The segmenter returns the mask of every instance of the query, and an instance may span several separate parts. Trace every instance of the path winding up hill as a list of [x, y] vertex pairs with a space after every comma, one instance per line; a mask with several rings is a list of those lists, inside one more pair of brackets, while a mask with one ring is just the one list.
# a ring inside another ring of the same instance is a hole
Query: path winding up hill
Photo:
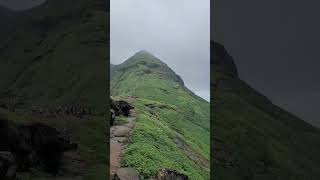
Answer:
[[209, 103], [203, 99], [197, 96], [186, 87], [182, 79], [170, 68], [165, 63], [146, 51], [140, 51], [123, 63], [118, 65], [111, 66], [111, 95], [115, 97], [124, 98], [129, 97], [133, 99], [132, 103], [135, 108], [137, 115], [136, 123], [134, 128], [128, 145], [125, 151], [121, 162], [124, 167], [134, 167], [139, 171], [142, 178], [154, 177], [160, 169], [165, 168], [173, 169], [189, 176], [189, 178], [194, 180], [209, 179], [210, 167], [209, 163], [210, 155], [210, 132]]

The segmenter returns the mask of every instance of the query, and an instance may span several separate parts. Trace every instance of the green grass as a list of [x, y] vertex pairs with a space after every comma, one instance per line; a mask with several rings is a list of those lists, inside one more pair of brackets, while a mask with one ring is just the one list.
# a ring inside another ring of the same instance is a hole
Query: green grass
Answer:
[[172, 140], [172, 137], [175, 133], [168, 127], [152, 117], [142, 114], [140, 114], [137, 119], [136, 125], [134, 131], [130, 140], [130, 145], [126, 150], [122, 162], [123, 166], [136, 167], [141, 174], [141, 178], [147, 178], [155, 175], [156, 171], [162, 168], [168, 168], [175, 169], [179, 171], [188, 175], [192, 179], [208, 179], [208, 172], [204, 170], [200, 167], [194, 162], [187, 158], [183, 152], [179, 149], [175, 145]]
[[[52, 1], [47, 5], [41, 6], [26, 12], [26, 15], [22, 18], [23, 22], [16, 29], [12, 34], [7, 35], [10, 40], [5, 42], [0, 41], [2, 46], [6, 44], [7, 48], [0, 52], [0, 70], [4, 75], [0, 77], [0, 95], [5, 92], [9, 92], [13, 96], [23, 96], [34, 103], [41, 104], [46, 104], [49, 102], [52, 104], [75, 103], [93, 107], [100, 112], [104, 112], [106, 105], [106, 99], [101, 98], [106, 91], [106, 86], [107, 78], [105, 72], [107, 64], [105, 59], [108, 57], [107, 44], [103, 43], [107, 38], [107, 26], [108, 16], [107, 12], [86, 7], [91, 3], [86, 0], [80, 0], [77, 4], [60, 1]], [[90, 18], [86, 14], [91, 14]], [[57, 12], [55, 8], [60, 9]], [[70, 14], [72, 11], [75, 15]]]
[[127, 117], [123, 116], [117, 116], [116, 115], [115, 120], [116, 125], [123, 125], [128, 123]]
[[[194, 94], [184, 86], [182, 80], [165, 64], [155, 57], [146, 52], [140, 52], [122, 64], [113, 66], [111, 70], [111, 96], [116, 97], [134, 96], [139, 97], [132, 102], [138, 115], [137, 122], [127, 149], [123, 159], [123, 165], [133, 167], [139, 170], [144, 179], [154, 175], [161, 168], [173, 168], [186, 174], [192, 179], [198, 180], [205, 179], [209, 179], [209, 169], [189, 159], [185, 151], [178, 148], [173, 139], [178, 137], [196, 154], [207, 160], [210, 160], [210, 128], [209, 103]], [[154, 107], [146, 107], [151, 104]]]
[[[80, 155], [88, 162], [88, 168], [83, 173], [85, 180], [100, 179], [107, 179], [108, 159], [105, 133], [106, 129], [106, 117], [107, 99], [106, 95], [107, 83], [106, 69], [108, 66], [106, 60], [109, 54], [107, 50], [108, 28], [108, 13], [101, 0], [101, 4], [91, 0], [78, 0], [76, 3], [62, 0], [50, 0], [45, 4], [17, 15], [15, 19], [15, 28], [7, 34], [0, 34], [0, 70], [3, 74], [0, 78], [0, 98], [21, 97], [23, 102], [33, 106], [54, 106], [77, 104], [84, 107], [90, 107], [95, 115], [86, 121], [66, 121], [58, 119], [37, 118], [0, 109], [0, 113], [6, 114], [10, 120], [19, 123], [40, 122], [59, 129], [65, 128], [72, 129], [72, 135], [78, 143]], [[41, 172], [34, 174], [26, 174], [24, 179], [43, 179]]]

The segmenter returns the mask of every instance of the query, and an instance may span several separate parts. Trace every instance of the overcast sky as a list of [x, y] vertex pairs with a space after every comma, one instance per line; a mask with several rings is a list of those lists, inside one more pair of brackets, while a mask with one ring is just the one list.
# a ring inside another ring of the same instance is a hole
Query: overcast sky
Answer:
[[0, 0], [0, 6], [2, 6], [15, 10], [23, 10], [28, 9], [34, 6], [39, 5], [44, 2], [46, 1], [44, 0]]
[[274, 0], [263, 1], [249, 0], [240, 1], [238, 0], [215, 1], [213, 9], [214, 31], [213, 36], [215, 40], [223, 44], [234, 58], [239, 70], [240, 76], [256, 89], [267, 96], [276, 104], [309, 122], [320, 127], [319, 111], [320, 107], [320, 53], [319, 49], [320, 35], [319, 11], [320, 1]]
[[140, 50], [146, 50], [153, 54], [164, 62], [182, 77], [187, 87], [197, 94], [205, 99], [209, 100], [210, 94], [210, 41], [210, 0], [117, 0], [111, 0], [111, 64], [118, 64], [126, 60]]

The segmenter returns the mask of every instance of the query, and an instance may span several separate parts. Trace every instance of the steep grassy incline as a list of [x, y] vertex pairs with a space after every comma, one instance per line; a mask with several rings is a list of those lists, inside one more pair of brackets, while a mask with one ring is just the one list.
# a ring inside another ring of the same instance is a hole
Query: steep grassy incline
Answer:
[[0, 70], [3, 74], [0, 78], [0, 93], [1, 97], [16, 96], [21, 96], [28, 100], [38, 104], [45, 104], [49, 102], [53, 104], [73, 103], [82, 105], [98, 107], [99, 111], [104, 111], [106, 101], [99, 95], [105, 94], [105, 86], [106, 82], [105, 69], [106, 58], [108, 57], [107, 51], [108, 27], [108, 14], [106, 11], [106, 2], [102, 0], [76, 0], [78, 1], [49, 0], [44, 4], [24, 12], [17, 13], [16, 28], [8, 34], [1, 36], [0, 47]]
[[[103, 0], [78, 0], [74, 1], [58, 0], [49, 0], [42, 5], [23, 12], [11, 12], [15, 18], [10, 20], [15, 24], [10, 31], [0, 30], [0, 69], [1, 73], [0, 80], [0, 113], [6, 116], [11, 121], [21, 124], [39, 122], [61, 130], [69, 130], [73, 141], [78, 144], [77, 157], [81, 160], [74, 160], [75, 167], [71, 167], [65, 173], [75, 172], [82, 176], [84, 180], [101, 179], [107, 179], [107, 169], [108, 155], [106, 149], [106, 140], [105, 133], [107, 100], [106, 95], [106, 84], [107, 80], [106, 73], [108, 50], [109, 13], [107, 10], [108, 2]], [[18, 174], [19, 178], [28, 180], [49, 179], [53, 177], [40, 171], [30, 173]], [[72, 107], [81, 107], [85, 109], [91, 109], [92, 113], [79, 118], [69, 113]], [[57, 114], [57, 108], [60, 108], [62, 114]], [[55, 114], [44, 114], [45, 110]], [[86, 165], [85, 169], [79, 168], [82, 164]], [[62, 112], [61, 107], [70, 109]]]
[[137, 168], [145, 178], [152, 176], [161, 168], [170, 168], [175, 169], [188, 175], [193, 179], [209, 179], [210, 139], [210, 134], [209, 103], [194, 94], [183, 85], [182, 79], [171, 70], [168, 66], [146, 51], [141, 51], [136, 54], [125, 62], [119, 65], [112, 66], [111, 73], [111, 95], [114, 96], [132, 99], [138, 115], [135, 128], [134, 128], [131, 140], [125, 154], [122, 162], [124, 166], [131, 166]]
[[212, 137], [214, 165], [213, 169], [214, 179], [251, 180], [281, 180], [285, 179], [296, 180], [306, 179], [311, 180], [319, 179], [320, 175], [320, 133], [319, 129], [314, 127], [302, 120], [272, 104], [270, 100], [260, 94], [238, 78], [237, 71], [231, 56], [225, 50], [221, 45], [214, 43], [212, 53], [214, 87], [212, 106]]

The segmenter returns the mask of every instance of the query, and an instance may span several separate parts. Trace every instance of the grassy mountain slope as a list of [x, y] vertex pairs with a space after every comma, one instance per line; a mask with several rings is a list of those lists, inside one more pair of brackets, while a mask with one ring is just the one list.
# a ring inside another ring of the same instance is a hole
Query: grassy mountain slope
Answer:
[[105, 93], [105, 81], [104, 66], [107, 55], [106, 43], [108, 38], [108, 15], [106, 11], [106, 3], [101, 0], [79, 0], [75, 2], [59, 0], [49, 0], [44, 4], [27, 11], [19, 13], [18, 26], [6, 36], [6, 38], [0, 41], [0, 71], [4, 74], [0, 78], [0, 93], [7, 96], [21, 96], [35, 103], [42, 104], [46, 104], [47, 102], [60, 104], [65, 103], [74, 103], [95, 106], [99, 105], [99, 111], [104, 110], [105, 102], [99, 95]]
[[136, 54], [120, 65], [113, 65], [111, 71], [111, 95], [116, 97], [127, 98], [131, 99], [138, 115], [136, 124], [128, 147], [125, 152], [122, 162], [123, 165], [137, 168], [144, 178], [152, 176], [161, 168], [170, 168], [175, 169], [186, 174], [192, 179], [209, 179], [210, 140], [209, 103], [197, 96], [185, 87], [181, 78], [177, 75], [164, 63], [146, 51], [141, 51]]
[[[79, 173], [87, 180], [96, 179], [107, 179], [107, 161], [105, 127], [105, 110], [107, 106], [107, 98], [105, 98], [107, 80], [105, 71], [108, 54], [108, 44], [109, 12], [107, 12], [107, 2], [102, 0], [79, 0], [75, 1], [55, 0], [49, 0], [42, 5], [23, 12], [15, 12], [14, 29], [10, 31], [1, 31], [0, 42], [0, 70], [2, 74], [0, 78], [0, 104], [11, 104], [15, 109], [0, 108], [0, 113], [6, 115], [8, 119], [17, 123], [23, 123], [40, 122], [60, 130], [67, 129], [71, 131], [71, 137], [78, 145], [78, 150], [82, 160], [86, 165], [86, 169]], [[80, 120], [61, 116], [56, 117], [34, 116], [28, 108], [35, 107], [48, 108], [62, 106], [78, 105], [84, 107], [90, 107], [94, 113]], [[21, 179], [46, 179], [48, 175], [40, 173], [22, 175]], [[75, 166], [73, 171], [79, 171]]]
[[232, 58], [221, 45], [214, 43], [212, 46], [213, 77], [213, 81], [212, 120], [212, 140], [214, 157], [213, 166], [214, 179], [255, 180], [285, 179], [296, 180], [306, 179], [311, 180], [319, 179], [320, 175], [320, 150], [320, 130], [280, 108], [275, 105], [268, 99], [260, 94], [238, 78], [237, 72]]

